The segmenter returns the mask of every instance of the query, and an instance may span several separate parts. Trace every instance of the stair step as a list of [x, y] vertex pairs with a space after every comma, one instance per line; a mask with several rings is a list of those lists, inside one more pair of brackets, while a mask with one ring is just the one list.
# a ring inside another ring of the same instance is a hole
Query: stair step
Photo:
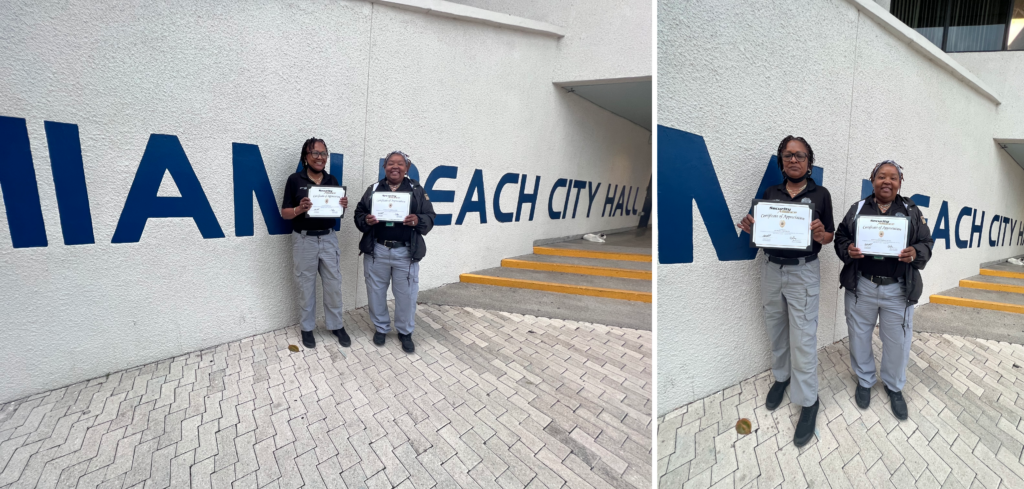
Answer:
[[654, 302], [651, 293], [573, 285], [498, 277], [469, 274], [462, 274], [459, 279], [465, 283], [470, 283], [527, 289], [569, 294], [591, 296], [650, 303]]
[[988, 301], [938, 295], [933, 295], [929, 297], [931, 303], [973, 308], [993, 310], [1013, 313], [1024, 314], [1024, 306]]
[[648, 270], [640, 270], [562, 263], [517, 259], [504, 259], [500, 262], [502, 267], [576, 274], [634, 279], [647, 280], [652, 280], [652, 272]]
[[1024, 273], [999, 269], [981, 269], [979, 274], [986, 276], [1001, 277], [1019, 279], [1024, 279]]
[[935, 295], [930, 296], [929, 301], [938, 304], [942, 304], [1015, 313], [1024, 314], [1024, 294], [999, 290], [993, 290], [965, 287], [959, 287], [947, 290]]
[[967, 280], [960, 280], [959, 286], [963, 288], [968, 288], [988, 290], [1024, 294], [1024, 285], [1007, 284], [998, 282], [989, 281]]
[[590, 266], [597, 267], [616, 268], [651, 272], [653, 268], [652, 263], [648, 262], [643, 262], [620, 260], [613, 260], [592, 258], [534, 254], [527, 254], [507, 258], [512, 259], [537, 262]]
[[460, 275], [460, 282], [519, 288], [552, 292], [646, 302], [652, 302], [652, 289], [653, 285], [651, 281], [612, 277], [606, 277], [512, 268], [498, 267]]
[[604, 259], [611, 260], [620, 260], [640, 262], [651, 262], [652, 258], [650, 254], [631, 253], [612, 251], [603, 251], [584, 249], [561, 247], [542, 247], [536, 246], [533, 250], [535, 254], [575, 257]]

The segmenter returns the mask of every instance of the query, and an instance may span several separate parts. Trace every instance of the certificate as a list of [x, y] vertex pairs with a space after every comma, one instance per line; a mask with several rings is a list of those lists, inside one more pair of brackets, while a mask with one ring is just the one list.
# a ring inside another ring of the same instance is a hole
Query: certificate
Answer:
[[387, 222], [402, 222], [410, 214], [411, 192], [373, 192], [372, 197], [371, 213], [378, 221]]
[[865, 255], [893, 257], [898, 257], [901, 251], [907, 247], [908, 241], [909, 218], [905, 217], [881, 216], [868, 216], [857, 216], [855, 228], [856, 246]]
[[346, 196], [346, 188], [343, 186], [313, 186], [309, 188], [308, 197], [312, 201], [312, 206], [307, 212], [307, 217], [324, 218], [336, 218], [343, 217], [344, 213], [344, 209], [340, 203], [340, 199]]
[[810, 228], [814, 213], [814, 203], [785, 202], [755, 199], [753, 203], [753, 213], [754, 221], [751, 237], [751, 247], [775, 249], [803, 250], [812, 251], [812, 236]]

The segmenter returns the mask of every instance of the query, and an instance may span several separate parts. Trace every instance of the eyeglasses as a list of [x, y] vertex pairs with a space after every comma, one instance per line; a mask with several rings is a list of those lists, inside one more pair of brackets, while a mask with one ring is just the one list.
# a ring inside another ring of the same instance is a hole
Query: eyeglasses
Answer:
[[807, 160], [808, 154], [801, 152], [795, 153], [784, 153], [782, 156], [783, 160], [788, 160], [795, 159], [799, 162], [803, 162]]
[[311, 151], [307, 153], [315, 157], [327, 158], [329, 154], [327, 152]]

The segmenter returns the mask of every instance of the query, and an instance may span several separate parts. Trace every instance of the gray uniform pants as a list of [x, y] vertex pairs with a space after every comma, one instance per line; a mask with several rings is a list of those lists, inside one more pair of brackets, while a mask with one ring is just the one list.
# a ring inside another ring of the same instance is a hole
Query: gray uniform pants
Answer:
[[772, 373], [777, 381], [791, 380], [789, 387], [790, 400], [794, 403], [807, 408], [817, 401], [818, 384], [817, 367], [817, 333], [820, 290], [820, 261], [816, 260], [811, 262], [785, 266], [765, 261], [762, 268], [761, 292], [767, 329], [772, 351]]
[[[876, 284], [861, 276], [858, 280], [856, 296], [851, 290], [846, 290], [844, 302], [849, 336], [851, 365], [861, 386], [871, 388], [877, 381], [872, 341], [872, 336], [876, 321], [879, 326], [879, 333], [882, 344], [881, 379], [891, 391], [901, 391], [906, 381], [906, 372], [912, 340], [912, 321], [914, 306], [906, 302], [906, 286], [904, 282], [882, 286]], [[904, 318], [906, 326], [904, 331]]]
[[412, 334], [415, 324], [416, 303], [418, 292], [418, 281], [419, 263], [410, 261], [410, 247], [388, 248], [375, 242], [374, 255], [364, 255], [364, 273], [367, 289], [369, 312], [377, 332], [386, 333], [390, 331], [390, 319], [387, 303], [387, 291], [390, 282], [395, 300], [395, 329], [401, 334]]
[[321, 236], [310, 236], [292, 232], [294, 272], [299, 292], [300, 326], [303, 331], [311, 331], [315, 330], [316, 277], [318, 270], [322, 281], [326, 326], [330, 331], [344, 328], [342, 317], [342, 279], [340, 271], [340, 252], [336, 234], [332, 229], [329, 234]]

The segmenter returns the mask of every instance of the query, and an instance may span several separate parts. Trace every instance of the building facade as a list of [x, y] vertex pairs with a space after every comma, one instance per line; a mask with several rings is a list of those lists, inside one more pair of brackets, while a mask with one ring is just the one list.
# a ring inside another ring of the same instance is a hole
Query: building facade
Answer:
[[[764, 255], [751, 248], [736, 226], [765, 186], [782, 182], [774, 156], [779, 141], [789, 134], [806, 137], [815, 152], [816, 181], [830, 189], [837, 223], [853, 204], [872, 191], [866, 181], [874, 163], [891, 158], [904, 166], [906, 178], [900, 193], [920, 205], [935, 238], [934, 255], [923, 272], [925, 304], [929, 295], [956, 286], [959, 280], [978, 273], [979, 264], [1024, 253], [1024, 158], [1015, 161], [1011, 154], [1024, 139], [1024, 51], [1006, 51], [949, 53], [891, 14], [889, 2], [861, 0], [683, 2], [662, 0], [658, 4], [658, 88], [657, 205], [660, 212], [658, 247], [658, 414], [662, 414], [769, 369], [770, 354], [761, 305], [759, 267]], [[831, 244], [822, 250], [818, 346], [822, 347], [848, 336], [838, 276], [841, 264]]]
[[[438, 2], [354, 0], [228, 4], [204, 2], [48, 2], [12, 0], [0, 17], [0, 164], [0, 270], [0, 402], [297, 323], [288, 223], [279, 216], [286, 177], [297, 169], [302, 141], [314, 136], [325, 139], [331, 156], [328, 168], [348, 189], [352, 205], [379, 176], [381, 157], [396, 148], [408, 152], [439, 216], [421, 270], [421, 290], [457, 281], [461, 272], [496, 266], [501, 258], [530, 252], [533, 240], [637, 225], [651, 171], [651, 131], [593, 104], [562, 87], [651, 80], [651, 2], [512, 2], [492, 0]], [[339, 225], [345, 309], [366, 305], [357, 230], [348, 216]]]

